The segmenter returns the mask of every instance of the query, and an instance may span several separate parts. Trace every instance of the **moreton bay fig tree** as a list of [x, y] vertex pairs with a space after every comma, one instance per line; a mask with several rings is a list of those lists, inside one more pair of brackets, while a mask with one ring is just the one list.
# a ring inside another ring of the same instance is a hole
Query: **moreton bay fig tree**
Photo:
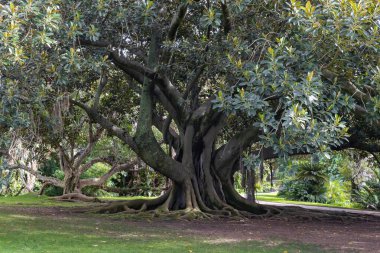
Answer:
[[[263, 160], [275, 157], [303, 153], [326, 152], [331, 149], [356, 148], [378, 152], [380, 147], [378, 141], [379, 133], [380, 85], [379, 48], [380, 3], [376, 0], [351, 1], [341, 0], [298, 1], [212, 0], [177, 0], [163, 1], [123, 0], [71, 1], [49, 0], [31, 0], [27, 1], [1, 1], [0, 50], [3, 97], [18, 97], [19, 103], [40, 103], [42, 107], [45, 102], [69, 94], [71, 105], [83, 109], [92, 121], [125, 143], [150, 167], [172, 180], [173, 185], [167, 193], [154, 200], [138, 200], [115, 205], [103, 210], [108, 212], [155, 210], [228, 215], [232, 214], [263, 215], [275, 212], [271, 209], [249, 202], [238, 194], [233, 187], [233, 175], [238, 168], [241, 155], [249, 149], [256, 158]], [[168, 150], [164, 149], [152, 130], [159, 131]]]

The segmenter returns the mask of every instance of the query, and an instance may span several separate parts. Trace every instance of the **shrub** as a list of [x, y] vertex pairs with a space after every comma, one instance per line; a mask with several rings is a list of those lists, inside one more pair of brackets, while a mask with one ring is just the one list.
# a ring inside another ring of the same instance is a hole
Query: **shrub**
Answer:
[[279, 196], [282, 196], [290, 200], [309, 201], [325, 203], [326, 201], [326, 195], [325, 197], [326, 190], [325, 183], [328, 179], [327, 174], [323, 167], [318, 164], [313, 164], [308, 162], [304, 162], [299, 165], [298, 170], [295, 177], [284, 181], [279, 191]]
[[91, 168], [81, 175], [82, 180], [83, 179], [90, 178], [96, 178], [100, 177], [106, 173], [110, 170], [110, 167], [111, 166], [100, 163], [95, 163]]
[[53, 176], [55, 172], [60, 170], [60, 167], [59, 162], [57, 157], [51, 157], [51, 158], [47, 160], [42, 163], [38, 170], [39, 170], [40, 174], [44, 176]]
[[100, 187], [92, 186], [87, 186], [82, 189], [82, 193], [88, 196], [97, 197], [105, 197], [114, 196], [114, 194], [113, 194], [101, 189], [98, 188]]
[[[59, 165], [58, 158], [56, 157], [52, 157], [42, 163], [38, 170], [41, 175], [50, 177], [54, 177], [58, 179], [63, 180], [64, 176], [64, 174]], [[63, 189], [52, 185], [48, 185], [44, 190], [44, 195], [51, 196], [59, 196], [63, 194]], [[39, 187], [36, 188], [40, 188], [40, 185]]]
[[359, 204], [361, 204], [364, 208], [368, 208], [378, 210], [380, 209], [380, 170], [375, 168], [374, 173], [374, 177], [368, 181], [362, 186], [360, 188], [356, 193], [357, 200]]
[[272, 192], [273, 190], [273, 189], [270, 184], [269, 182], [257, 182], [255, 185], [255, 191], [257, 192], [261, 192], [265, 193]]
[[306, 181], [312, 182], [315, 184], [324, 184], [328, 179], [327, 173], [325, 169], [322, 165], [318, 164], [313, 164], [308, 162], [304, 162], [299, 165], [299, 166], [298, 170], [296, 174], [296, 179]]
[[343, 182], [340, 180], [331, 180], [333, 181], [329, 181], [326, 185], [327, 187], [326, 195], [327, 203], [332, 204], [337, 204], [341, 206], [351, 207], [352, 205], [351, 201], [350, 200], [351, 195], [350, 192], [350, 183], [348, 182]]
[[289, 200], [303, 201], [324, 203], [326, 202], [326, 198], [324, 194], [324, 191], [320, 190], [319, 189], [320, 194], [316, 194], [315, 185], [311, 185], [309, 181], [300, 180], [296, 179], [287, 179], [289, 180], [285, 180], [279, 190], [278, 195], [279, 196], [283, 197]]
[[63, 194], [63, 190], [62, 188], [51, 185], [50, 185], [45, 188], [44, 193], [47, 196], [61, 196]]

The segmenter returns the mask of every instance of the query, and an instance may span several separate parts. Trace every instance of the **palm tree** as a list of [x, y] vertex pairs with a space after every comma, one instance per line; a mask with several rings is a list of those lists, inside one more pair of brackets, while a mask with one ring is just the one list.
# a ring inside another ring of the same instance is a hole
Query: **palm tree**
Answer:
[[328, 181], [328, 177], [327, 173], [325, 169], [321, 164], [317, 164], [306, 162], [301, 164], [300, 163], [296, 177], [297, 180], [301, 180], [307, 183], [308, 185], [307, 191], [310, 195], [314, 196], [314, 201], [317, 201], [317, 196], [319, 196], [325, 193], [326, 189], [324, 186], [327, 181]]

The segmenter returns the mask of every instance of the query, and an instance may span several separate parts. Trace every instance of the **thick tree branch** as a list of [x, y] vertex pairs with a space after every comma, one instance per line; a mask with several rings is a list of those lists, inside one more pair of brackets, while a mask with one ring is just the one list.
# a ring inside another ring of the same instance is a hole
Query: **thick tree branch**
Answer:
[[227, 5], [227, 1], [221, 1], [222, 15], [222, 23], [224, 32], [226, 35], [231, 31], [232, 27], [231, 19], [229, 10]]
[[92, 167], [94, 165], [97, 163], [104, 163], [108, 164], [112, 166], [112, 159], [109, 158], [111, 157], [97, 157], [99, 158], [95, 158], [80, 166], [79, 171], [80, 176], [82, 174]]
[[168, 119], [163, 119], [155, 113], [153, 115], [153, 125], [162, 132], [164, 143], [169, 144], [170, 142], [173, 146], [178, 147], [179, 143], [179, 137], [178, 135], [173, 128], [170, 127], [170, 124], [171, 120], [169, 123], [170, 115]]
[[136, 160], [132, 161], [127, 163], [115, 165], [106, 173], [99, 178], [95, 178], [85, 179], [80, 180], [79, 187], [82, 188], [88, 186], [101, 186], [111, 177], [115, 174], [122, 171], [127, 171], [132, 170], [134, 166], [138, 163]]
[[[152, 133], [145, 135], [140, 132], [140, 138], [132, 138], [129, 133], [113, 124], [113, 123], [88, 106], [80, 102], [70, 99], [71, 103], [83, 109], [93, 121], [98, 123], [98, 124], [128, 145], [135, 152], [144, 160], [144, 162], [165, 176], [178, 181], [176, 182], [182, 182], [186, 177], [186, 171], [180, 170], [181, 164], [175, 161], [170, 157], [164, 153], [154, 137]], [[142, 126], [140, 123], [140, 131], [144, 129], [151, 132], [151, 125]], [[143, 113], [139, 115], [143, 118], [141, 119], [147, 119], [144, 117], [152, 117]], [[149, 107], [151, 111], [153, 108]]]
[[380, 159], [376, 153], [374, 152], [370, 152], [371, 154], [374, 158], [377, 164], [377, 166], [380, 166]]
[[69, 158], [64, 149], [60, 144], [58, 147], [58, 153], [60, 162], [60, 166], [65, 172], [65, 169], [70, 168], [71, 164], [72, 166], [72, 162]]
[[100, 138], [103, 132], [103, 128], [98, 128], [94, 134], [93, 135], [92, 124], [89, 124], [89, 134], [88, 143], [85, 149], [80, 151], [78, 156], [77, 154], [76, 156], [77, 158], [73, 163], [72, 167], [75, 169], [80, 167], [80, 166], [83, 162], [88, 156], [92, 151], [96, 143]]
[[[178, 113], [171, 103], [163, 93], [156, 85], [154, 88], [154, 95], [165, 109], [166, 109], [173, 119], [175, 119], [176, 122], [179, 123], [177, 120], [179, 118]], [[139, 86], [135, 81], [134, 83], [132, 79], [129, 83], [130, 88], [135, 92], [140, 95], [141, 95], [141, 86]], [[143, 76], [141, 76], [141, 82], [143, 82]]]
[[216, 151], [215, 160], [215, 164], [216, 168], [223, 168], [225, 163], [226, 164], [240, 156], [243, 151], [250, 146], [255, 142], [259, 141], [259, 136], [260, 130], [257, 128], [252, 126], [247, 128], [234, 136], [229, 142], [221, 147]]
[[179, 27], [183, 20], [185, 16], [187, 11], [188, 3], [183, 3], [178, 7], [177, 11], [172, 20], [171, 23], [168, 33], [168, 39], [169, 41], [173, 41], [175, 38]]
[[99, 85], [96, 92], [94, 100], [93, 108], [96, 110], [98, 109], [100, 100], [100, 97], [103, 92], [104, 89], [108, 81], [108, 79], [107, 75], [102, 74], [101, 78], [99, 82]]
[[333, 83], [336, 82], [343, 90], [347, 92], [353, 97], [363, 103], [370, 101], [371, 97], [371, 95], [366, 93], [362, 91], [358, 88], [349, 80], [344, 80], [344, 78], [343, 77], [339, 77], [338, 74], [335, 73], [326, 69], [322, 69], [322, 76], [328, 80]]
[[40, 174], [36, 171], [26, 166], [22, 165], [15, 165], [5, 168], [8, 170], [12, 170], [21, 169], [33, 175], [39, 180], [45, 183], [46, 183], [59, 187], [63, 188], [64, 186], [64, 185], [63, 181], [60, 180], [53, 177], [50, 177], [44, 176]]
[[[156, 78], [157, 74], [154, 70], [151, 69], [144, 66], [137, 62], [129, 60], [126, 58], [120, 55], [121, 54], [117, 51], [112, 51], [110, 54], [110, 59], [118, 66], [122, 67], [122, 70], [133, 77], [134, 78], [132, 74], [137, 73], [144, 76], [149, 78], [152, 79]], [[140, 82], [140, 79], [136, 80]]]
[[157, 79], [157, 77], [155, 80], [160, 89], [177, 110], [178, 111], [183, 114], [183, 106], [185, 103], [184, 99], [183, 99], [181, 94], [168, 78], [164, 76]]
[[352, 144], [351, 147], [356, 149], [366, 151], [372, 153], [376, 153], [380, 152], [380, 143], [374, 143], [360, 142], [356, 142]]
[[[364, 139], [360, 136], [353, 134], [349, 139], [349, 141], [340, 146], [336, 147], [332, 147], [331, 149], [335, 151], [339, 151], [347, 149], [355, 149], [369, 152], [370, 153], [376, 153], [380, 152], [380, 143], [369, 143]], [[263, 159], [266, 160], [276, 158], [278, 158], [278, 154], [272, 149], [274, 148], [264, 148], [261, 150], [263, 157]], [[296, 152], [296, 151], [290, 155], [306, 155], [311, 153], [304, 151], [300, 151]], [[252, 152], [252, 154], [259, 154], [260, 151], [256, 150], [256, 151]]]
[[[185, 180], [186, 172], [185, 167], [180, 171], [181, 164], [167, 155], [162, 149], [155, 138], [152, 130], [153, 120], [153, 84], [153, 80], [144, 80], [141, 94], [140, 105], [140, 110], [137, 128], [134, 140], [135, 140], [137, 147], [136, 153], [144, 160], [144, 162], [162, 174], [178, 182], [182, 182]], [[149, 54], [149, 59], [148, 66], [151, 68], [155, 68], [158, 59], [157, 57], [159, 45], [159, 36], [156, 29], [152, 26], [152, 36]]]
[[[187, 11], [188, 3], [182, 3], [184, 4], [180, 4], [175, 14], [172, 19], [168, 32], [167, 39], [167, 41], [172, 42], [176, 39], [176, 35], [179, 28], [185, 16]], [[162, 56], [162, 62], [165, 64], [172, 62], [172, 56], [171, 52], [169, 48], [165, 48], [163, 51]]]
[[144, 80], [147, 78], [153, 81], [153, 85], [154, 84], [158, 86], [154, 87], [155, 94], [157, 94], [160, 100], [168, 111], [172, 114], [175, 119], [184, 118], [185, 112], [183, 111], [185, 102], [180, 93], [167, 77], [164, 74], [163, 76], [157, 73], [151, 69], [143, 66], [135, 62], [129, 61], [125, 58], [114, 52], [112, 54], [112, 58], [116, 66], [118, 67], [142, 85], [144, 84]]
[[213, 109], [213, 104], [212, 100], [216, 98], [213, 96], [207, 100], [195, 110], [194, 110], [190, 120], [196, 125], [199, 125], [199, 131], [197, 131], [197, 136], [203, 136], [208, 132], [209, 128], [215, 125], [223, 124], [225, 121], [225, 114], [222, 112]]
[[93, 109], [82, 103], [71, 99], [70, 101], [75, 105], [83, 109], [87, 114], [90, 118], [92, 121], [97, 122], [100, 126], [114, 135], [131, 147], [132, 150], [137, 150], [137, 147], [135, 142], [128, 132], [120, 128], [115, 125], [110, 121]]
[[206, 67], [206, 64], [203, 64], [197, 69], [194, 75], [191, 79], [186, 88], [183, 98], [186, 99], [187, 99], [189, 95], [191, 97], [187, 100], [190, 100], [190, 107], [193, 111], [194, 110], [198, 107], [199, 101], [199, 94], [201, 90], [199, 86], [199, 80], [201, 77]]

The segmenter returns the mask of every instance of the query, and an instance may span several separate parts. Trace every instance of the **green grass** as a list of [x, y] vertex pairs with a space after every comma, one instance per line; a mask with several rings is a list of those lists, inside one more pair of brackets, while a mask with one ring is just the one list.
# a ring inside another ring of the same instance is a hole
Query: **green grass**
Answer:
[[66, 207], [83, 206], [84, 204], [85, 203], [65, 202], [61, 201], [57, 201], [49, 197], [45, 196], [40, 196], [34, 193], [30, 193], [30, 194], [23, 195], [15, 197], [12, 197], [0, 196], [0, 206], [43, 206], [48, 207], [55, 206]]
[[282, 197], [277, 196], [277, 194], [276, 192], [272, 192], [270, 193], [257, 193], [257, 200], [261, 201], [274, 202], [288, 204], [304, 205], [313, 206], [331, 207], [334, 208], [355, 208], [358, 206], [353, 205], [350, 207], [345, 206], [336, 204], [329, 204], [312, 202], [308, 202], [298, 201], [288, 200]]
[[[163, 227], [158, 224], [154, 225], [155, 221], [135, 222], [127, 222], [123, 219], [111, 219], [106, 216], [92, 215], [70, 216], [62, 216], [35, 214], [37, 215], [23, 213], [18, 207], [28, 208], [34, 206], [56, 206], [57, 202], [45, 197], [37, 197], [33, 195], [25, 195], [27, 196], [0, 198], [0, 253], [34, 252], [43, 253], [59, 253], [63, 252], [78, 253], [99, 253], [109, 252], [116, 253], [129, 252], [133, 253], [148, 252], [156, 253], [165, 252], [191, 253], [204, 252], [216, 253], [237, 252], [273, 253], [294, 252], [307, 252], [311, 253], [324, 252], [317, 246], [282, 242], [268, 237], [267, 243], [254, 241], [228, 242], [221, 242], [218, 235], [208, 236], [201, 236], [185, 234], [180, 228], [172, 230]], [[1, 208], [4, 204], [7, 208]]]

